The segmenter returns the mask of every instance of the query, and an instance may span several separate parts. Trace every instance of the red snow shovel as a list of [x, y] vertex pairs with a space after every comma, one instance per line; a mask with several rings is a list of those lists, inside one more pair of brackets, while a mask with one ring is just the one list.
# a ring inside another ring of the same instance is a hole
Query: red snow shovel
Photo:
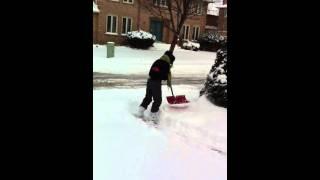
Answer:
[[188, 103], [190, 102], [186, 99], [185, 95], [180, 95], [174, 96], [173, 92], [172, 87], [170, 87], [172, 94], [172, 96], [167, 96], [167, 100], [169, 104], [183, 104]]

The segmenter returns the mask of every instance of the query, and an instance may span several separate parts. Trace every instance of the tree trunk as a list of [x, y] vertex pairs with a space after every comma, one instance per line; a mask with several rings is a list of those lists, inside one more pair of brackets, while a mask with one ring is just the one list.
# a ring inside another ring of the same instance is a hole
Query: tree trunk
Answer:
[[177, 41], [178, 37], [175, 33], [172, 41], [171, 44], [169, 51], [173, 52], [177, 43]]

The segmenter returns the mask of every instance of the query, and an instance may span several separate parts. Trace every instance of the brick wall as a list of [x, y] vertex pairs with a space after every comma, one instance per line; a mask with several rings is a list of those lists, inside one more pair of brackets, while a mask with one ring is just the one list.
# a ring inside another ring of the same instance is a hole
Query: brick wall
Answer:
[[94, 13], [93, 16], [93, 43], [96, 43], [94, 44], [98, 43], [98, 19], [99, 17], [97, 13]]
[[[140, 15], [140, 19], [138, 19], [139, 7], [138, 0], [134, 0], [134, 4], [126, 4], [122, 2], [123, 0], [116, 1], [106, 0], [97, 0], [97, 4], [100, 12], [97, 16], [99, 17], [93, 17], [94, 22], [93, 33], [94, 31], [93, 39], [95, 43], [104, 44], [108, 41], [113, 41], [118, 45], [124, 43], [125, 37], [121, 35], [122, 21], [122, 17], [127, 16], [132, 18], [132, 30], [138, 30], [138, 20], [140, 20], [140, 29], [149, 32], [150, 30], [150, 20], [157, 17], [152, 16], [147, 10], [141, 8]], [[191, 34], [193, 26], [200, 26], [200, 33], [204, 32], [206, 23], [206, 16], [207, 6], [204, 2], [203, 11], [202, 9], [203, 15], [201, 16], [196, 16], [188, 20], [184, 23], [190, 25], [190, 40], [191, 38]], [[113, 15], [118, 16], [118, 22], [117, 29], [118, 27], [117, 35], [112, 35], [106, 34], [106, 29], [107, 15]], [[163, 37], [162, 41], [167, 43], [171, 42], [173, 38], [173, 34], [168, 28], [164, 27], [163, 30]]]
[[[116, 43], [117, 44], [122, 44], [125, 38], [125, 37], [121, 35], [122, 23], [122, 17], [131, 17], [132, 19], [132, 30], [136, 30], [137, 29], [136, 25], [138, 13], [138, 5], [137, 0], [134, 0], [134, 4], [127, 4], [122, 2], [122, 0], [117, 1], [105, 0], [98, 0], [97, 3], [98, 7], [100, 11], [99, 15], [98, 28], [97, 33], [98, 33], [96, 41], [100, 44], [104, 44], [108, 41], [112, 41]], [[118, 17], [117, 24], [117, 35], [114, 35], [106, 34], [107, 30], [107, 16], [109, 15], [113, 15]]]

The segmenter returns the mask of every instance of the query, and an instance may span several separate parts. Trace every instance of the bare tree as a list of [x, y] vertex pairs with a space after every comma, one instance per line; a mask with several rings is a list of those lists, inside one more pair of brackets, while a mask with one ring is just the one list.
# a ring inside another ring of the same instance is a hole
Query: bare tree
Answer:
[[141, 7], [147, 9], [153, 16], [158, 17], [164, 22], [164, 26], [165, 26], [174, 34], [173, 38], [171, 42], [171, 45], [169, 50], [173, 52], [175, 47], [178, 42], [178, 38], [181, 39], [181, 32], [183, 25], [187, 18], [198, 15], [201, 13], [201, 9], [203, 8], [204, 1], [209, 2], [211, 0], [140, 0], [141, 4]]

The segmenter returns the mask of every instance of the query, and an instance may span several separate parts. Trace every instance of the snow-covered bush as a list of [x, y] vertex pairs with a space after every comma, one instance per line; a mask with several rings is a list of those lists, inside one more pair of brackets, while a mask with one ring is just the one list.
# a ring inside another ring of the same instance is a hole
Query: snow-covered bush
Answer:
[[222, 43], [222, 47], [217, 52], [217, 57], [215, 62], [210, 71], [206, 81], [203, 88], [202, 88], [200, 92], [200, 96], [204, 95], [213, 103], [219, 106], [227, 107], [227, 55], [227, 47], [226, 43]]
[[200, 49], [203, 50], [213, 51], [217, 51], [226, 40], [226, 38], [225, 37], [218, 34], [219, 33], [212, 32], [208, 32], [210, 33], [205, 33], [200, 36], [198, 40], [200, 44]]
[[127, 42], [131, 47], [136, 48], [143, 49], [147, 49], [152, 46], [156, 39], [157, 38], [153, 35], [147, 32], [141, 30], [139, 31], [132, 31], [127, 33]]
[[187, 40], [183, 40], [182, 48], [184, 49], [198, 51], [200, 47], [200, 44], [196, 42]]

